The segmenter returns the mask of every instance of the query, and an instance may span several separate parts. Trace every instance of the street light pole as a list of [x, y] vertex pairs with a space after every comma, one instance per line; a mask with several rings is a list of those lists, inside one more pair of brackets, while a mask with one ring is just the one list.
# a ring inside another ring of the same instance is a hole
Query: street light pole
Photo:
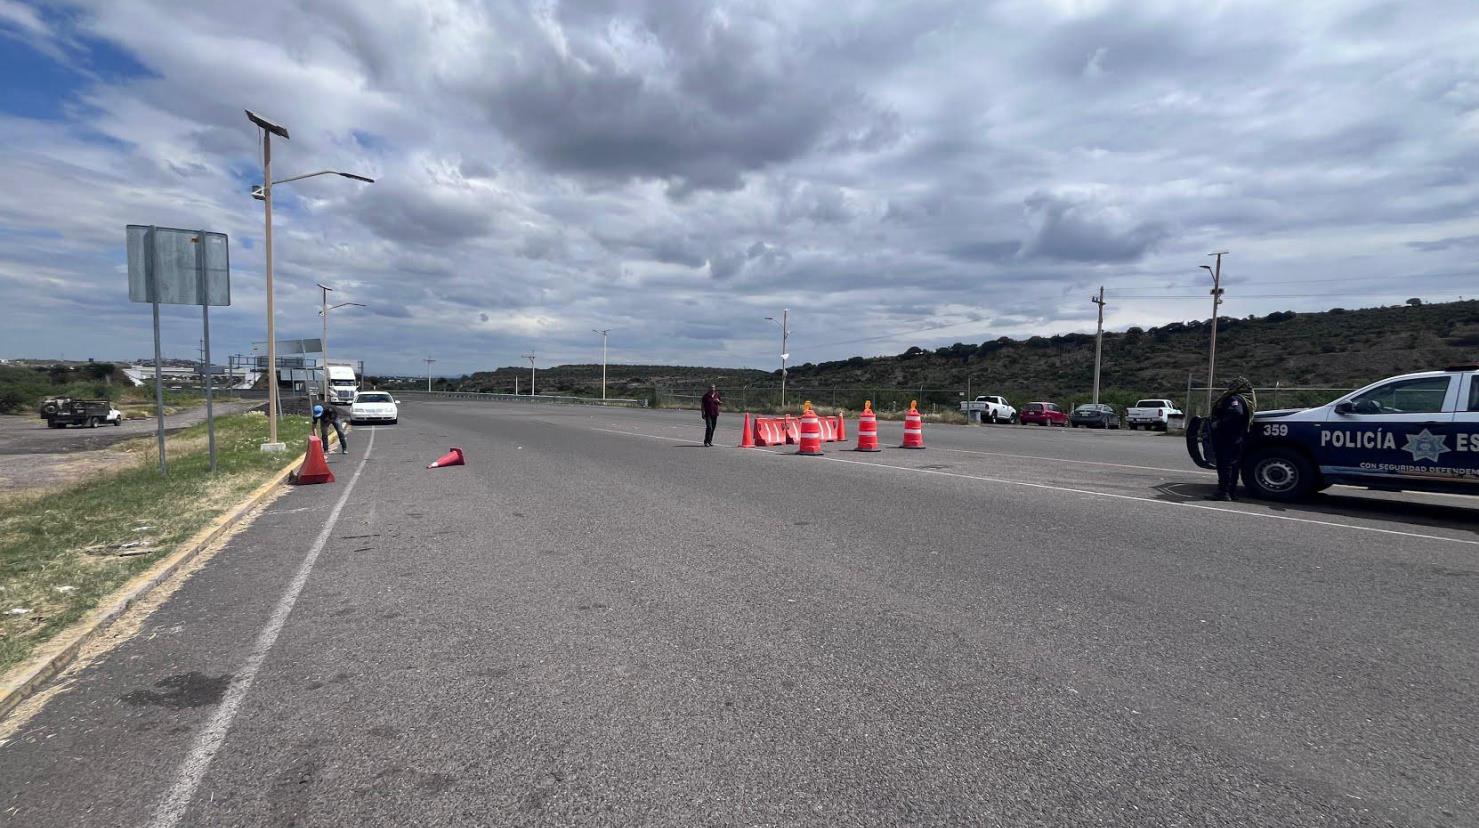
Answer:
[[1199, 267], [1209, 271], [1213, 278], [1213, 286], [1211, 293], [1213, 298], [1209, 358], [1209, 367], [1207, 389], [1207, 398], [1208, 412], [1211, 412], [1213, 389], [1215, 381], [1215, 366], [1219, 308], [1222, 301], [1223, 291], [1220, 287], [1220, 270], [1222, 256], [1226, 255], [1229, 251], [1218, 251], [1207, 255], [1215, 257], [1215, 268], [1204, 265]]
[[781, 327], [782, 335], [782, 343], [780, 355], [781, 370], [780, 406], [784, 410], [785, 403], [786, 381], [787, 377], [786, 364], [789, 354], [787, 350], [788, 342], [788, 308], [784, 308], [782, 319], [778, 322], [772, 317], [765, 317], [769, 321], [775, 322]]
[[535, 384], [536, 373], [535, 366], [536, 354], [532, 352], [527, 354], [523, 354], [522, 357], [529, 360], [531, 365], [531, 398], [536, 395]]
[[431, 364], [438, 360], [431, 358], [423, 358], [423, 360], [427, 366], [427, 392], [430, 393], [432, 389]]
[[247, 110], [247, 118], [262, 129], [263, 142], [262, 146], [263, 180], [261, 190], [264, 207], [264, 259], [267, 322], [269, 397], [268, 413], [269, 429], [269, 441], [261, 446], [261, 450], [267, 452], [282, 452], [287, 447], [278, 440], [278, 419], [281, 413], [277, 384], [277, 360], [275, 336], [275, 312], [273, 278], [273, 254], [271, 189], [272, 185], [270, 144], [274, 133], [286, 140], [289, 136], [287, 129]]
[[1096, 335], [1095, 364], [1093, 387], [1093, 404], [1098, 405], [1100, 398], [1100, 387], [1102, 356], [1102, 341], [1105, 299], [1103, 286], [1101, 286], [1097, 297], [1092, 297], [1091, 301], [1097, 305], [1098, 313], [1098, 321]]
[[349, 306], [368, 307], [362, 303], [354, 302], [343, 302], [330, 307], [326, 303], [327, 292], [333, 289], [319, 283], [318, 287], [324, 291], [323, 307], [320, 312], [323, 317], [323, 327], [321, 344], [324, 361], [324, 399], [327, 405], [333, 403], [330, 394], [332, 383], [329, 374], [328, 317], [329, 311]]
[[275, 309], [273, 275], [272, 203], [271, 194], [273, 183], [282, 183], [320, 175], [332, 174], [372, 184], [372, 178], [350, 173], [328, 170], [287, 178], [276, 182], [272, 180], [270, 145], [272, 136], [277, 135], [286, 140], [290, 138], [287, 128], [245, 109], [248, 120], [263, 130], [263, 183], [251, 194], [264, 202], [264, 259], [267, 319], [269, 394], [269, 441], [261, 446], [261, 450], [267, 452], [282, 452], [286, 446], [278, 440], [278, 418], [281, 413], [277, 381], [277, 361], [275, 331]]
[[607, 398], [606, 390], [607, 372], [607, 339], [610, 329], [602, 330], [593, 329], [593, 332], [600, 334], [603, 339], [602, 383], [601, 384], [603, 403]]
[[322, 377], [322, 398], [325, 405], [331, 404], [329, 389], [329, 356], [328, 327], [328, 315], [327, 294], [333, 289], [319, 282], [317, 286], [321, 289], [321, 312], [322, 320], [321, 347], [323, 356]]

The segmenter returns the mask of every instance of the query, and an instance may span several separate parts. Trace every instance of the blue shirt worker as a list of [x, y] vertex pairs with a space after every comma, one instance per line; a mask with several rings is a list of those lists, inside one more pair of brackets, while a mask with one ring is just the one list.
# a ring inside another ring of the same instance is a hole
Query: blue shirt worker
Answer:
[[1251, 398], [1254, 389], [1246, 378], [1238, 377], [1228, 383], [1227, 389], [1213, 404], [1211, 412], [1210, 436], [1215, 456], [1218, 478], [1218, 491], [1208, 496], [1208, 500], [1229, 501], [1236, 500], [1236, 487], [1248, 431], [1253, 419], [1254, 407]]
[[339, 445], [341, 454], [347, 454], [347, 443], [346, 434], [337, 411], [333, 405], [326, 406], [315, 404], [312, 409], [314, 422], [317, 427], [326, 454], [331, 453], [329, 446], [328, 430], [331, 424], [338, 437]]

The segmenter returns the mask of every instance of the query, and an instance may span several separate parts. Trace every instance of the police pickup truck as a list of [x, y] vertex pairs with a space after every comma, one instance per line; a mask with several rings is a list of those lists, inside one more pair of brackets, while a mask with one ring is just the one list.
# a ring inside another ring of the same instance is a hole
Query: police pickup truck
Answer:
[[[1257, 412], [1243, 450], [1242, 481], [1255, 496], [1290, 502], [1338, 483], [1391, 491], [1408, 490], [1479, 494], [1479, 367], [1478, 363], [1452, 366], [1444, 370], [1409, 374], [1384, 379], [1317, 408]], [[1204, 468], [1216, 468], [1207, 420], [1195, 417], [1187, 429], [1187, 446], [1194, 462]]]

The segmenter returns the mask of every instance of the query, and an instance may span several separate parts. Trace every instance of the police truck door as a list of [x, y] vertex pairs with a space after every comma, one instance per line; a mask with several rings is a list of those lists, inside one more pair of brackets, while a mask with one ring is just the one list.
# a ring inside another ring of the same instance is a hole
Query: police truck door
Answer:
[[1459, 395], [1459, 375], [1447, 373], [1397, 379], [1374, 386], [1332, 407], [1316, 448], [1318, 463], [1325, 474], [1366, 478], [1377, 484], [1382, 478], [1422, 478], [1449, 477], [1459, 473], [1454, 464], [1454, 415]]
[[1464, 477], [1471, 482], [1479, 483], [1479, 373], [1471, 371], [1461, 374], [1462, 381], [1458, 399], [1461, 403], [1454, 414], [1454, 447], [1456, 459], [1452, 465], [1461, 466], [1465, 471]]

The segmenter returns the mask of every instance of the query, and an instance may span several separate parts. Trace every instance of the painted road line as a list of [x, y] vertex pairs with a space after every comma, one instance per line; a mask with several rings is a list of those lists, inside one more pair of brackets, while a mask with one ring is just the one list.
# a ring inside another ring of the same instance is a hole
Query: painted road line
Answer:
[[1036, 483], [926, 469], [897, 466], [886, 463], [851, 460], [823, 455], [821, 459], [845, 464], [889, 469], [897, 471], [936, 475], [1097, 497], [1195, 509], [1214, 512], [1359, 531], [1478, 546], [1479, 541], [1349, 524], [1283, 515], [1213, 506], [1201, 503], [1170, 501], [1134, 495], [1119, 494], [1040, 483]]
[[199, 735], [180, 768], [171, 789], [155, 811], [151, 824], [160, 828], [173, 828], [181, 823], [214, 757], [223, 745], [239, 709], [267, 656], [280, 634], [322, 550], [330, 536], [373, 450], [375, 434], [372, 430], [364, 455], [360, 459], [355, 471], [329, 515], [323, 527], [259, 635], [252, 652], [228, 689], [220, 705]]
[[1175, 469], [1105, 462], [1101, 461], [1090, 461], [986, 451], [945, 448], [937, 446], [930, 447], [946, 451], [991, 456], [1021, 459], [1031, 459], [1062, 463], [1111, 467], [1138, 470], [1166, 472], [1180, 474], [1194, 474], [1215, 476], [1215, 472], [1206, 471], [1201, 469]]
[[[1139, 496], [1096, 491], [1055, 485], [949, 472], [939, 470], [904, 467], [881, 462], [851, 460], [822, 455], [822, 459], [853, 465], [888, 468], [899, 471], [930, 474], [1098, 497], [1126, 500], [1170, 506], [1174, 506], [1268, 519], [1430, 540], [1435, 540], [1468, 545], [1479, 545], [1479, 541], [1349, 524], [1207, 505], [1208, 504], [1164, 500]], [[603, 432], [675, 442], [692, 442], [660, 436], [606, 429], [592, 429]], [[753, 451], [776, 455], [791, 455], [757, 446]]]

